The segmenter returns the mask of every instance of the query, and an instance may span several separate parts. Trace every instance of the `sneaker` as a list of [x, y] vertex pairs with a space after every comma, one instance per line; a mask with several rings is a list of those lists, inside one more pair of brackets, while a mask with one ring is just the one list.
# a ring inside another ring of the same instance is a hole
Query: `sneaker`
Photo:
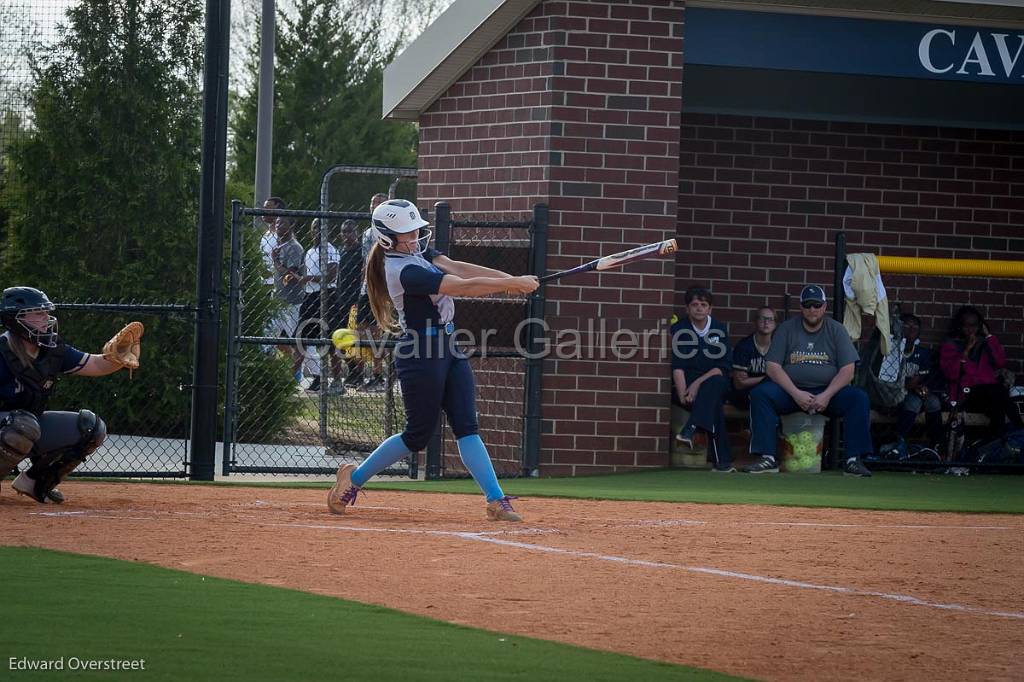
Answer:
[[849, 458], [844, 467], [844, 475], [847, 475], [859, 477], [871, 477], [872, 475], [871, 471], [865, 467], [859, 458]]
[[743, 467], [742, 471], [745, 473], [755, 474], [774, 473], [779, 473], [779, 465], [774, 457], [766, 456], [762, 456], [759, 461], [753, 464]]
[[310, 392], [319, 392], [321, 385], [321, 381], [319, 376], [315, 376], [309, 386], [306, 390]]
[[12, 487], [17, 493], [29, 496], [41, 503], [45, 503], [47, 499], [46, 495], [37, 496], [36, 491], [36, 481], [28, 476], [26, 471], [22, 471], [12, 482]]
[[710, 470], [714, 473], [733, 473], [737, 471], [735, 467], [727, 466], [728, 467], [719, 468], [715, 467]]
[[694, 449], [694, 438], [696, 434], [696, 427], [691, 424], [687, 424], [676, 436], [676, 440], [691, 449]]
[[346, 394], [346, 389], [344, 383], [340, 381], [334, 381], [330, 386], [325, 392], [325, 395], [332, 396], [340, 396]]
[[344, 514], [346, 506], [355, 504], [358, 493], [361, 492], [361, 488], [351, 483], [351, 476], [357, 467], [353, 464], [344, 464], [339, 467], [336, 476], [336, 483], [328, 493], [327, 502], [330, 512], [339, 515]]
[[488, 519], [494, 521], [503, 521], [518, 522], [522, 521], [522, 516], [515, 511], [511, 504], [511, 500], [518, 499], [515, 497], [506, 496], [488, 503], [486, 510]]
[[46, 495], [48, 501], [55, 504], [61, 504], [65, 502], [65, 497], [61, 491], [56, 488], [52, 488]]
[[361, 373], [352, 371], [354, 372], [349, 372], [344, 381], [344, 387], [354, 388], [358, 386], [363, 382], [363, 378]]

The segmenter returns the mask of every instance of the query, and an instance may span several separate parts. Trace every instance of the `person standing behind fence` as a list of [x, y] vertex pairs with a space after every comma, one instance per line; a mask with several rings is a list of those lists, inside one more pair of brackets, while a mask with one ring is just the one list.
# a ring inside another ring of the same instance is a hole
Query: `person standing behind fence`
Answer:
[[[268, 326], [267, 335], [274, 337], [290, 337], [294, 335], [300, 319], [300, 306], [304, 300], [305, 295], [302, 281], [304, 252], [293, 231], [293, 221], [289, 218], [278, 218], [276, 222], [276, 244], [271, 250], [271, 265], [274, 277], [277, 312], [272, 318]], [[302, 354], [294, 346], [282, 344], [276, 347], [283, 354], [293, 359], [292, 371], [297, 380], [301, 380]]]
[[1006, 366], [1006, 353], [998, 339], [992, 334], [986, 322], [978, 309], [970, 305], [959, 308], [951, 321], [948, 340], [940, 348], [940, 365], [948, 384], [950, 400], [961, 401], [964, 410], [984, 413], [989, 419], [991, 434], [995, 437], [1005, 437], [1008, 418], [1014, 429], [1024, 428], [1020, 412], [1010, 399], [1008, 388], [998, 380], [996, 371]]
[[[363, 260], [361, 254], [360, 234], [355, 220], [348, 219], [341, 224], [341, 239], [339, 245], [339, 257], [337, 286], [339, 311], [338, 320], [341, 326], [348, 327], [351, 314], [359, 302], [362, 280]], [[345, 361], [348, 369], [344, 384], [339, 383], [331, 389], [333, 393], [343, 393], [345, 388], [357, 386], [362, 382], [363, 362], [359, 356], [355, 358], [346, 356]]]
[[[304, 274], [299, 281], [304, 286], [305, 296], [299, 311], [299, 326], [296, 331], [296, 339], [309, 338], [323, 338], [340, 326], [341, 312], [337, 289], [340, 254], [329, 238], [319, 219], [314, 219], [310, 225], [310, 237], [313, 245], [304, 253]], [[305, 356], [305, 372], [314, 378], [308, 389], [315, 392], [321, 389], [321, 352], [319, 347], [301, 348]], [[332, 381], [340, 378], [340, 359], [335, 348], [329, 344], [324, 348], [329, 358]], [[326, 260], [321, 262], [321, 244], [326, 249]]]
[[539, 287], [537, 277], [531, 275], [514, 277], [507, 273], [451, 259], [428, 247], [430, 233], [421, 236], [421, 229], [428, 226], [413, 203], [403, 200], [388, 200], [373, 210], [372, 225], [377, 241], [371, 251], [366, 270], [369, 299], [375, 319], [383, 330], [401, 330], [395, 349], [395, 362], [406, 412], [405, 430], [388, 438], [360, 465], [344, 464], [338, 470], [335, 484], [326, 498], [330, 512], [342, 515], [372, 476], [425, 447], [437, 428], [440, 411], [444, 410], [455, 437], [461, 459], [485, 495], [487, 519], [501, 521], [522, 521], [498, 482], [489, 454], [478, 432], [474, 374], [467, 359], [454, 343], [454, 296], [473, 297], [505, 292], [528, 295]]
[[[266, 228], [259, 240], [259, 249], [266, 271], [263, 282], [267, 287], [267, 305], [277, 309], [281, 304], [279, 297], [279, 288], [275, 285], [278, 278], [273, 261], [273, 250], [278, 244], [278, 218], [271, 216], [263, 216], [262, 220]], [[282, 332], [287, 331], [283, 336], [291, 336], [297, 317], [289, 314], [289, 309], [275, 311], [268, 320], [263, 330], [263, 336], [282, 336]], [[271, 197], [263, 203], [263, 208], [270, 209], [285, 209], [285, 200], [280, 197]], [[291, 349], [279, 345], [275, 347], [283, 353], [290, 353]], [[263, 350], [270, 352], [271, 346], [262, 346]], [[293, 312], [298, 313], [297, 307]]]
[[[265, 215], [262, 219], [265, 225], [265, 230], [261, 238], [260, 247], [261, 253], [267, 272], [264, 278], [264, 283], [272, 287], [275, 283], [274, 275], [275, 269], [272, 254], [273, 249], [277, 246], [277, 232], [276, 228], [277, 218]], [[281, 197], [269, 197], [262, 206], [267, 209], [285, 209], [285, 203]]]
[[[59, 377], [66, 374], [93, 377], [111, 374], [125, 367], [137, 368], [142, 328], [140, 323], [132, 323], [108, 343], [103, 355], [85, 353], [67, 344], [57, 334], [57, 318], [50, 313], [56, 308], [43, 291], [30, 287], [19, 286], [5, 289], [0, 297], [0, 323], [6, 330], [0, 337], [0, 480], [15, 471], [22, 459], [31, 458], [33, 464], [14, 479], [12, 486], [18, 493], [27, 495], [39, 502], [63, 503], [65, 498], [56, 486], [102, 444], [106, 436], [106, 424], [90, 410], [68, 411], [48, 411], [47, 406]], [[132, 339], [128, 349], [135, 361], [128, 365], [122, 361], [126, 354], [116, 352], [115, 341], [127, 334]]]
[[[359, 336], [362, 340], [367, 341], [371, 339], [374, 320], [368, 294], [366, 281], [364, 277], [361, 285], [360, 296], [357, 307], [356, 322], [356, 329]], [[359, 388], [360, 391], [373, 391], [383, 387], [385, 383], [383, 368], [383, 361], [375, 355], [371, 374]], [[377, 242], [371, 226], [367, 227], [362, 236], [361, 247], [364, 270], [372, 247]], [[371, 197], [369, 208], [371, 214], [383, 202], [388, 200], [388, 196], [383, 193], [376, 193]]]

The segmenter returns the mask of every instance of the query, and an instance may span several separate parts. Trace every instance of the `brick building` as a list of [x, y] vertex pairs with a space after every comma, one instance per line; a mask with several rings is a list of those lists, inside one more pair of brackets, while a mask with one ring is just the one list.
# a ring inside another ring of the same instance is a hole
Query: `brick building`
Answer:
[[[767, 302], [777, 308], [806, 281], [820, 283], [833, 296], [833, 246], [837, 232], [845, 231], [849, 251], [886, 255], [1007, 259], [1024, 259], [1024, 10], [1005, 2], [810, 0], [748, 2], [489, 0], [459, 0], [391, 65], [385, 75], [384, 115], [419, 122], [419, 201], [424, 207], [446, 199], [457, 214], [525, 214], [536, 201], [550, 204], [549, 272], [639, 244], [677, 236], [681, 247], [677, 260], [647, 261], [621, 272], [577, 277], [547, 288], [547, 319], [552, 329], [587, 329], [589, 320], [604, 320], [606, 333], [592, 335], [591, 346], [607, 345], [616, 329], [648, 330], [669, 319], [690, 283], [706, 284], [716, 293], [715, 316], [729, 323], [734, 340], [749, 332], [749, 309]], [[668, 464], [668, 359], [656, 351], [626, 361], [602, 356], [596, 347], [588, 358], [545, 362], [541, 474], [588, 473]], [[885, 277], [891, 299], [921, 316], [937, 341], [955, 307], [969, 302], [981, 307], [1021, 373], [1024, 356], [1024, 280], [899, 275]]]

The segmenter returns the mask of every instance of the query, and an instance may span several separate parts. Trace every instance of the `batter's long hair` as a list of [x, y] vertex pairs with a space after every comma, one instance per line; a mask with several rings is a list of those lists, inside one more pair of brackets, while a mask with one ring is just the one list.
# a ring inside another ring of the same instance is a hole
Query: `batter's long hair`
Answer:
[[394, 332], [398, 330], [394, 309], [387, 286], [384, 265], [385, 249], [378, 243], [374, 243], [368, 257], [364, 276], [366, 281], [369, 301], [373, 315], [381, 329], [388, 332]]

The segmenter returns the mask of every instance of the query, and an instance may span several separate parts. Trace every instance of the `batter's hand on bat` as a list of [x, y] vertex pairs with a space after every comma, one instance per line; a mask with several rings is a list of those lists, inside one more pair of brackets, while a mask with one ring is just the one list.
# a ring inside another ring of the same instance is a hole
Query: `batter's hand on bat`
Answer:
[[529, 294], [536, 290], [539, 286], [538, 278], [534, 275], [525, 275], [507, 279], [508, 285], [507, 291], [510, 293]]

